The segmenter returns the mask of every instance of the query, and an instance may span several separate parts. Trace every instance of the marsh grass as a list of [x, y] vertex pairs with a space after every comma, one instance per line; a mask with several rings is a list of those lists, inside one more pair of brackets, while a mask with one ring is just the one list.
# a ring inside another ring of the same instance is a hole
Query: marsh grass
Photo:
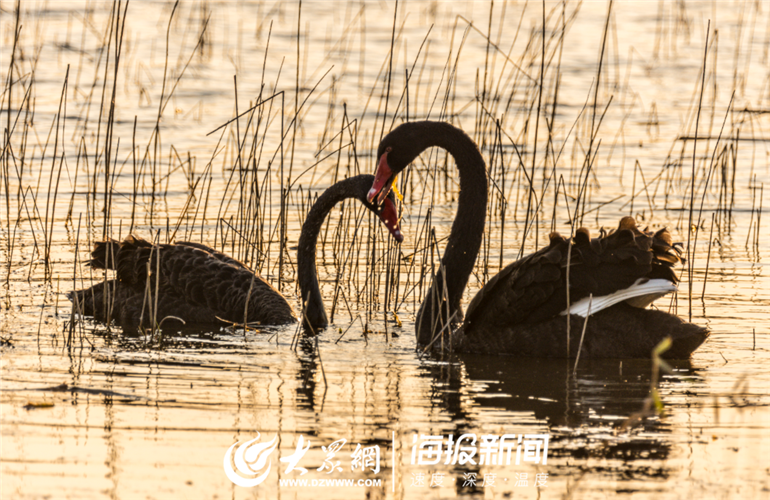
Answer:
[[[3, 111], [2, 179], [5, 310], [12, 310], [21, 299], [10, 292], [23, 264], [26, 280], [41, 283], [44, 293], [31, 303], [45, 311], [58, 301], [61, 279], [79, 289], [105, 277], [81, 266], [85, 253], [98, 240], [135, 233], [160, 241], [195, 240], [232, 255], [287, 293], [296, 297], [294, 251], [300, 225], [319, 192], [338, 179], [374, 170], [377, 143], [390, 129], [404, 121], [423, 118], [447, 120], [463, 128], [477, 142], [487, 162], [489, 185], [487, 228], [468, 292], [469, 296], [507, 263], [541, 246], [551, 230], [573, 233], [582, 225], [593, 227], [618, 219], [613, 210], [634, 215], [641, 224], [659, 225], [676, 218], [675, 230], [687, 243], [683, 280], [687, 283], [688, 314], [692, 316], [693, 285], [700, 279], [704, 298], [713, 246], [737, 230], [758, 261], [762, 229], [763, 183], [753, 174], [743, 184], [736, 179], [755, 164], [739, 165], [746, 143], [757, 148], [759, 110], [735, 110], [736, 79], [728, 106], [717, 98], [718, 38], [707, 24], [701, 66], [682, 128], [661, 165], [643, 164], [624, 139], [627, 120], [639, 110], [627, 67], [621, 67], [613, 5], [610, 1], [597, 47], [595, 74], [578, 107], [566, 105], [564, 63], [566, 37], [581, 8], [564, 3], [527, 7], [539, 21], [527, 28], [522, 13], [506, 3], [491, 5], [485, 27], [458, 14], [450, 27], [427, 26], [417, 40], [406, 34], [403, 4], [393, 3], [389, 48], [372, 50], [362, 29], [372, 8], [364, 4], [348, 17], [341, 32], [327, 34], [325, 56], [312, 67], [301, 6], [296, 8], [291, 52], [282, 53], [275, 68], [274, 22], [262, 22], [256, 35], [263, 44], [262, 69], [232, 77], [231, 118], [208, 125], [214, 145], [202, 155], [168, 142], [168, 121], [181, 88], [212, 55], [210, 20], [214, 14], [206, 3], [168, 6], [162, 45], [162, 78], [149, 85], [139, 66], [125, 66], [136, 57], [125, 35], [135, 15], [127, 2], [114, 1], [105, 16], [86, 11], [79, 22], [71, 20], [70, 48], [80, 53], [82, 64], [62, 75], [59, 105], [44, 116], [35, 115], [38, 86], [32, 40], [20, 35], [35, 22], [35, 12], [14, 4], [14, 30], [0, 107]], [[333, 321], [350, 324], [361, 320], [363, 333], [400, 334], [401, 318], [417, 310], [443, 252], [458, 188], [453, 159], [441, 150], [426, 151], [398, 181], [406, 243], [396, 247], [371, 216], [353, 201], [334, 210], [323, 230], [318, 255], [323, 291]], [[654, 58], [669, 57], [674, 38], [693, 29], [684, 13], [660, 15]], [[121, 102], [130, 99], [154, 105], [152, 118], [120, 115]], [[342, 90], [351, 79], [367, 90], [360, 111], [353, 112]], [[747, 227], [736, 227], [734, 212], [744, 199], [748, 188], [752, 206]], [[317, 133], [312, 162], [298, 159], [310, 127]], [[645, 113], [648, 133], [658, 128], [662, 111], [653, 103]], [[631, 185], [627, 193], [604, 195], [603, 184]], [[258, 79], [257, 94], [245, 95], [243, 79]], [[376, 58], [378, 73], [366, 76], [361, 65]], [[86, 333], [69, 322], [68, 343]], [[471, 74], [474, 82], [472, 96], [458, 88]], [[708, 244], [697, 243], [711, 213]], [[129, 78], [138, 82], [133, 96], [121, 90]], [[483, 60], [472, 60], [464, 55], [483, 47]], [[611, 114], [617, 129], [609, 130], [605, 122]], [[516, 28], [503, 44], [503, 31]]]

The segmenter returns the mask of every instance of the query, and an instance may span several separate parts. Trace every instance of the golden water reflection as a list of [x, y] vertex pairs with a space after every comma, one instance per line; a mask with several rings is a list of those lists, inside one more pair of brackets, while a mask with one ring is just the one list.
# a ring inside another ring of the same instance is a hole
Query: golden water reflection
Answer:
[[[110, 211], [103, 196], [105, 125], [110, 99], [100, 107], [112, 3], [23, 2], [12, 89], [0, 113], [4, 129], [20, 118], [4, 148], [0, 232], [3, 296], [0, 324], [0, 423], [2, 430], [0, 497], [5, 498], [601, 498], [765, 497], [770, 493], [770, 397], [770, 284], [764, 270], [767, 219], [758, 213], [767, 180], [767, 12], [760, 3], [702, 2], [614, 3], [598, 105], [604, 112], [583, 224], [592, 228], [613, 227], [620, 215], [634, 214], [642, 225], [669, 226], [676, 238], [686, 242], [698, 82], [708, 19], [712, 36], [698, 133], [696, 183], [705, 203], [692, 263], [674, 305], [679, 315], [710, 327], [713, 335], [689, 362], [676, 362], [659, 387], [664, 412], [623, 430], [623, 423], [641, 410], [650, 391], [650, 360], [581, 360], [576, 370], [566, 361], [473, 356], [420, 356], [414, 348], [413, 323], [421, 295], [414, 288], [420, 236], [429, 212], [439, 240], [447, 234], [456, 209], [456, 177], [438, 152], [425, 153], [406, 182], [400, 268], [394, 303], [382, 314], [389, 247], [377, 229], [357, 233], [349, 211], [329, 223], [329, 245], [319, 249], [319, 274], [328, 309], [334, 299], [337, 270], [350, 247], [357, 250], [332, 327], [294, 346], [295, 327], [211, 331], [166, 329], [161, 336], [140, 336], [84, 321], [68, 343], [70, 312], [65, 293], [103, 279], [81, 265], [89, 243], [105, 235], [150, 234], [188, 239], [236, 250], [297, 304], [292, 266], [280, 269], [277, 242], [250, 254], [234, 234], [255, 229], [244, 222], [248, 180], [231, 181], [240, 145], [262, 184], [263, 235], [279, 232], [280, 163], [293, 181], [287, 214], [285, 254], [290, 263], [308, 201], [340, 176], [371, 171], [379, 131], [406, 119], [448, 116], [479, 141], [495, 184], [491, 204], [508, 207], [504, 217], [490, 217], [482, 256], [470, 280], [465, 302], [503, 264], [543, 244], [551, 228], [566, 232], [591, 134], [591, 102], [608, 3], [546, 3], [549, 65], [542, 102], [559, 104], [540, 118], [536, 167], [532, 167], [542, 6], [508, 2], [345, 2], [308, 2], [271, 2], [246, 2], [130, 3], [115, 101]], [[548, 464], [419, 466], [411, 463], [414, 435], [549, 434]], [[268, 479], [256, 488], [235, 487], [222, 468], [229, 446], [256, 438], [279, 439]], [[381, 472], [350, 471], [354, 444], [381, 449]], [[238, 113], [261, 98], [283, 91], [281, 104], [207, 135], [236, 115], [236, 84]], [[282, 479], [381, 479], [379, 484], [325, 488], [281, 485]], [[4, 69], [14, 40], [15, 3], [1, 2]], [[539, 206], [536, 229], [526, 229], [528, 172], [535, 172]], [[344, 438], [340, 472], [317, 471], [326, 456], [322, 448]], [[308, 474], [284, 470], [301, 437], [312, 445], [301, 462]], [[179, 82], [158, 123], [164, 70]], [[53, 128], [68, 64], [69, 72], [64, 128]], [[569, 195], [554, 196], [553, 165]], [[157, 155], [150, 146], [157, 122], [162, 135]], [[395, 39], [390, 91], [384, 75]], [[55, 206], [45, 202], [57, 179], [61, 181]], [[167, 23], [172, 13], [168, 65], [164, 64]], [[495, 143], [495, 119], [511, 140]], [[489, 483], [463, 486], [471, 473]], [[478, 32], [491, 30], [495, 51]], [[301, 27], [300, 64], [297, 60], [297, 24]], [[534, 486], [538, 474], [547, 474], [547, 485]], [[377, 243], [373, 247], [354, 247], [354, 240]], [[297, 131], [290, 121], [301, 103]]]

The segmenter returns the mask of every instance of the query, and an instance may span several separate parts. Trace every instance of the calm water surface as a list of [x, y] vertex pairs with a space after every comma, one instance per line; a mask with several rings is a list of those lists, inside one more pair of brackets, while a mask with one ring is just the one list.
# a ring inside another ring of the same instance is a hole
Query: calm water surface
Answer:
[[[466, 2], [264, 2], [132, 2], [113, 5], [101, 2], [23, 2], [19, 17], [13, 1], [0, 2], [4, 87], [0, 117], [3, 129], [1, 366], [1, 498], [666, 498], [770, 498], [770, 283], [764, 268], [768, 216], [760, 213], [768, 173], [770, 12], [762, 2], [582, 2]], [[455, 213], [457, 188], [453, 164], [440, 151], [425, 152], [402, 184], [405, 242], [398, 248], [353, 205], [329, 218], [326, 244], [319, 251], [319, 271], [328, 311], [335, 301], [334, 324], [315, 338], [297, 338], [296, 327], [210, 330], [167, 328], [155, 335], [125, 332], [86, 320], [74, 327], [66, 292], [103, 279], [82, 264], [91, 242], [107, 235], [200, 241], [237, 255], [286, 293], [296, 308], [294, 251], [309, 200], [340, 177], [375, 171], [373, 152], [382, 133], [404, 120], [449, 119], [478, 140], [494, 181], [484, 248], [469, 283], [468, 298], [504, 264], [544, 244], [552, 228], [568, 234], [588, 150], [592, 151], [582, 223], [596, 232], [630, 213], [643, 225], [669, 227], [676, 240], [687, 242], [692, 194], [691, 271], [683, 271], [679, 295], [655, 304], [712, 329], [711, 337], [688, 362], [678, 361], [658, 381], [663, 413], [636, 420], [651, 392], [652, 360], [581, 360], [574, 373], [573, 361], [477, 356], [421, 356], [416, 350], [412, 325], [419, 301], [427, 215], [441, 245]], [[224, 473], [223, 458], [230, 445], [259, 437], [261, 443], [277, 438], [266, 480], [254, 488], [235, 486]], [[510, 464], [480, 463], [483, 436], [548, 435], [548, 453], [511, 459]], [[470, 433], [477, 438], [475, 460], [419, 464], [412, 447], [438, 435], [443, 446]], [[357, 445], [379, 453], [379, 470], [352, 468]], [[310, 447], [294, 469], [277, 459], [294, 455], [300, 441]], [[285, 225], [280, 222], [282, 186], [289, 187]], [[351, 479], [353, 485], [318, 486], [325, 479]], [[331, 472], [325, 460], [342, 438]], [[534, 227], [526, 224], [528, 204], [537, 215]], [[345, 263], [342, 285], [336, 294], [337, 269]], [[257, 175], [259, 206], [250, 185]]]

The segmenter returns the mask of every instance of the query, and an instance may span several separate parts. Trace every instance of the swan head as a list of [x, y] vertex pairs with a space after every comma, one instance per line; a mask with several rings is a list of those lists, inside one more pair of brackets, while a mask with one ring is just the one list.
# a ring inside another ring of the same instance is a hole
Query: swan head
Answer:
[[429, 127], [424, 126], [430, 122], [411, 122], [402, 124], [394, 129], [382, 139], [378, 147], [377, 157], [378, 163], [373, 184], [367, 195], [368, 202], [381, 204], [392, 189], [397, 175], [409, 165], [432, 141], [424, 135], [429, 132]]
[[368, 202], [381, 204], [392, 188], [397, 175], [405, 169], [425, 150], [430, 147], [439, 146], [449, 150], [458, 135], [466, 136], [461, 130], [448, 123], [428, 121], [415, 121], [401, 124], [384, 137], [378, 147], [377, 155], [378, 163], [373, 184], [367, 195]]
[[392, 236], [398, 243], [402, 242], [404, 238], [400, 229], [398, 212], [396, 206], [394, 193], [392, 191], [385, 194], [384, 200], [378, 205], [373, 204], [367, 200], [364, 202], [368, 209], [376, 213], [380, 220], [386, 227]]
[[378, 148], [378, 163], [373, 184], [367, 196], [368, 201], [381, 204], [393, 188], [397, 175], [407, 167], [426, 147], [427, 142], [421, 138], [419, 134], [411, 133], [416, 123], [408, 123], [400, 126], [395, 129], [383, 139]]

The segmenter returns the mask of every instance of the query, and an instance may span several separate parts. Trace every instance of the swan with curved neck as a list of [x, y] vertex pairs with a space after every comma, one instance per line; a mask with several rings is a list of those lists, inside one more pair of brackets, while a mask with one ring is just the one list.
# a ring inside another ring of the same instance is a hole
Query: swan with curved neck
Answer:
[[481, 246], [486, 214], [487, 192], [487, 180], [485, 163], [475, 143], [461, 130], [447, 123], [424, 121], [404, 124], [395, 129], [383, 139], [378, 148], [379, 161], [374, 181], [367, 197], [371, 202], [379, 192], [378, 201], [382, 201], [389, 192], [396, 175], [403, 170], [424, 150], [431, 147], [439, 147], [446, 150], [455, 158], [460, 178], [460, 187], [457, 211], [439, 270], [418, 312], [415, 326], [419, 343], [428, 343], [435, 332], [442, 329], [452, 314], [456, 323], [462, 320], [460, 302]]
[[330, 211], [340, 202], [349, 198], [356, 198], [369, 210], [376, 214], [395, 240], [400, 243], [403, 239], [398, 223], [398, 216], [395, 204], [395, 196], [390, 196], [380, 208], [366, 199], [367, 190], [373, 181], [373, 176], [364, 174], [340, 181], [322, 193], [311, 208], [302, 227], [297, 249], [298, 283], [300, 288], [301, 300], [305, 303], [304, 316], [313, 328], [326, 327], [328, 322], [317, 278], [316, 261], [316, 250], [318, 237], [323, 223]]
[[[245, 320], [266, 325], [289, 324], [297, 321], [291, 305], [276, 289], [237, 260], [202, 244], [186, 242], [172, 244], [154, 245], [142, 239], [130, 236], [122, 242], [110, 240], [96, 244], [89, 263], [93, 268], [117, 270], [117, 278], [68, 294], [76, 312], [104, 321], [114, 320], [123, 327], [131, 327], [149, 323], [152, 316], [159, 322], [166, 318], [178, 318], [189, 324], [215, 324], [225, 322], [241, 323]], [[378, 207], [366, 201], [367, 191], [374, 178], [370, 175], [359, 175], [336, 183], [321, 194], [310, 210], [301, 231], [297, 254], [298, 282], [304, 306], [304, 325], [317, 329], [327, 326], [328, 322], [318, 282], [315, 263], [317, 239], [324, 220], [335, 205], [348, 198], [359, 199], [366, 208], [376, 214], [398, 242], [402, 240], [393, 195]], [[149, 279], [146, 271], [150, 265]]]
[[[476, 145], [462, 130], [443, 122], [423, 121], [402, 124], [387, 135], [378, 146], [378, 167], [367, 200], [383, 201], [390, 191], [396, 175], [408, 167], [421, 152], [430, 147], [441, 147], [453, 156], [458, 170], [460, 187], [457, 212], [438, 271], [416, 317], [416, 333], [419, 344], [433, 343], [439, 334], [449, 333], [447, 345], [460, 352], [508, 354], [532, 357], [575, 357], [580, 347], [582, 357], [649, 357], [653, 347], [667, 336], [672, 337], [673, 347], [665, 354], [671, 358], [686, 358], [707, 338], [708, 331], [664, 312], [643, 308], [653, 300], [676, 289], [676, 277], [671, 269], [681, 258], [666, 229], [654, 233], [639, 230], [631, 217], [623, 218], [617, 230], [608, 235], [592, 239], [587, 229], [581, 228], [571, 240], [552, 232], [549, 246], [509, 265], [483, 287], [471, 302], [464, 317], [460, 302], [480, 249], [485, 222], [487, 198], [487, 179], [485, 163]], [[580, 336], [585, 315], [589, 315], [584, 345], [580, 346]], [[571, 254], [569, 270], [569, 307], [567, 303], [567, 252]], [[567, 313], [573, 328], [567, 327]]]

